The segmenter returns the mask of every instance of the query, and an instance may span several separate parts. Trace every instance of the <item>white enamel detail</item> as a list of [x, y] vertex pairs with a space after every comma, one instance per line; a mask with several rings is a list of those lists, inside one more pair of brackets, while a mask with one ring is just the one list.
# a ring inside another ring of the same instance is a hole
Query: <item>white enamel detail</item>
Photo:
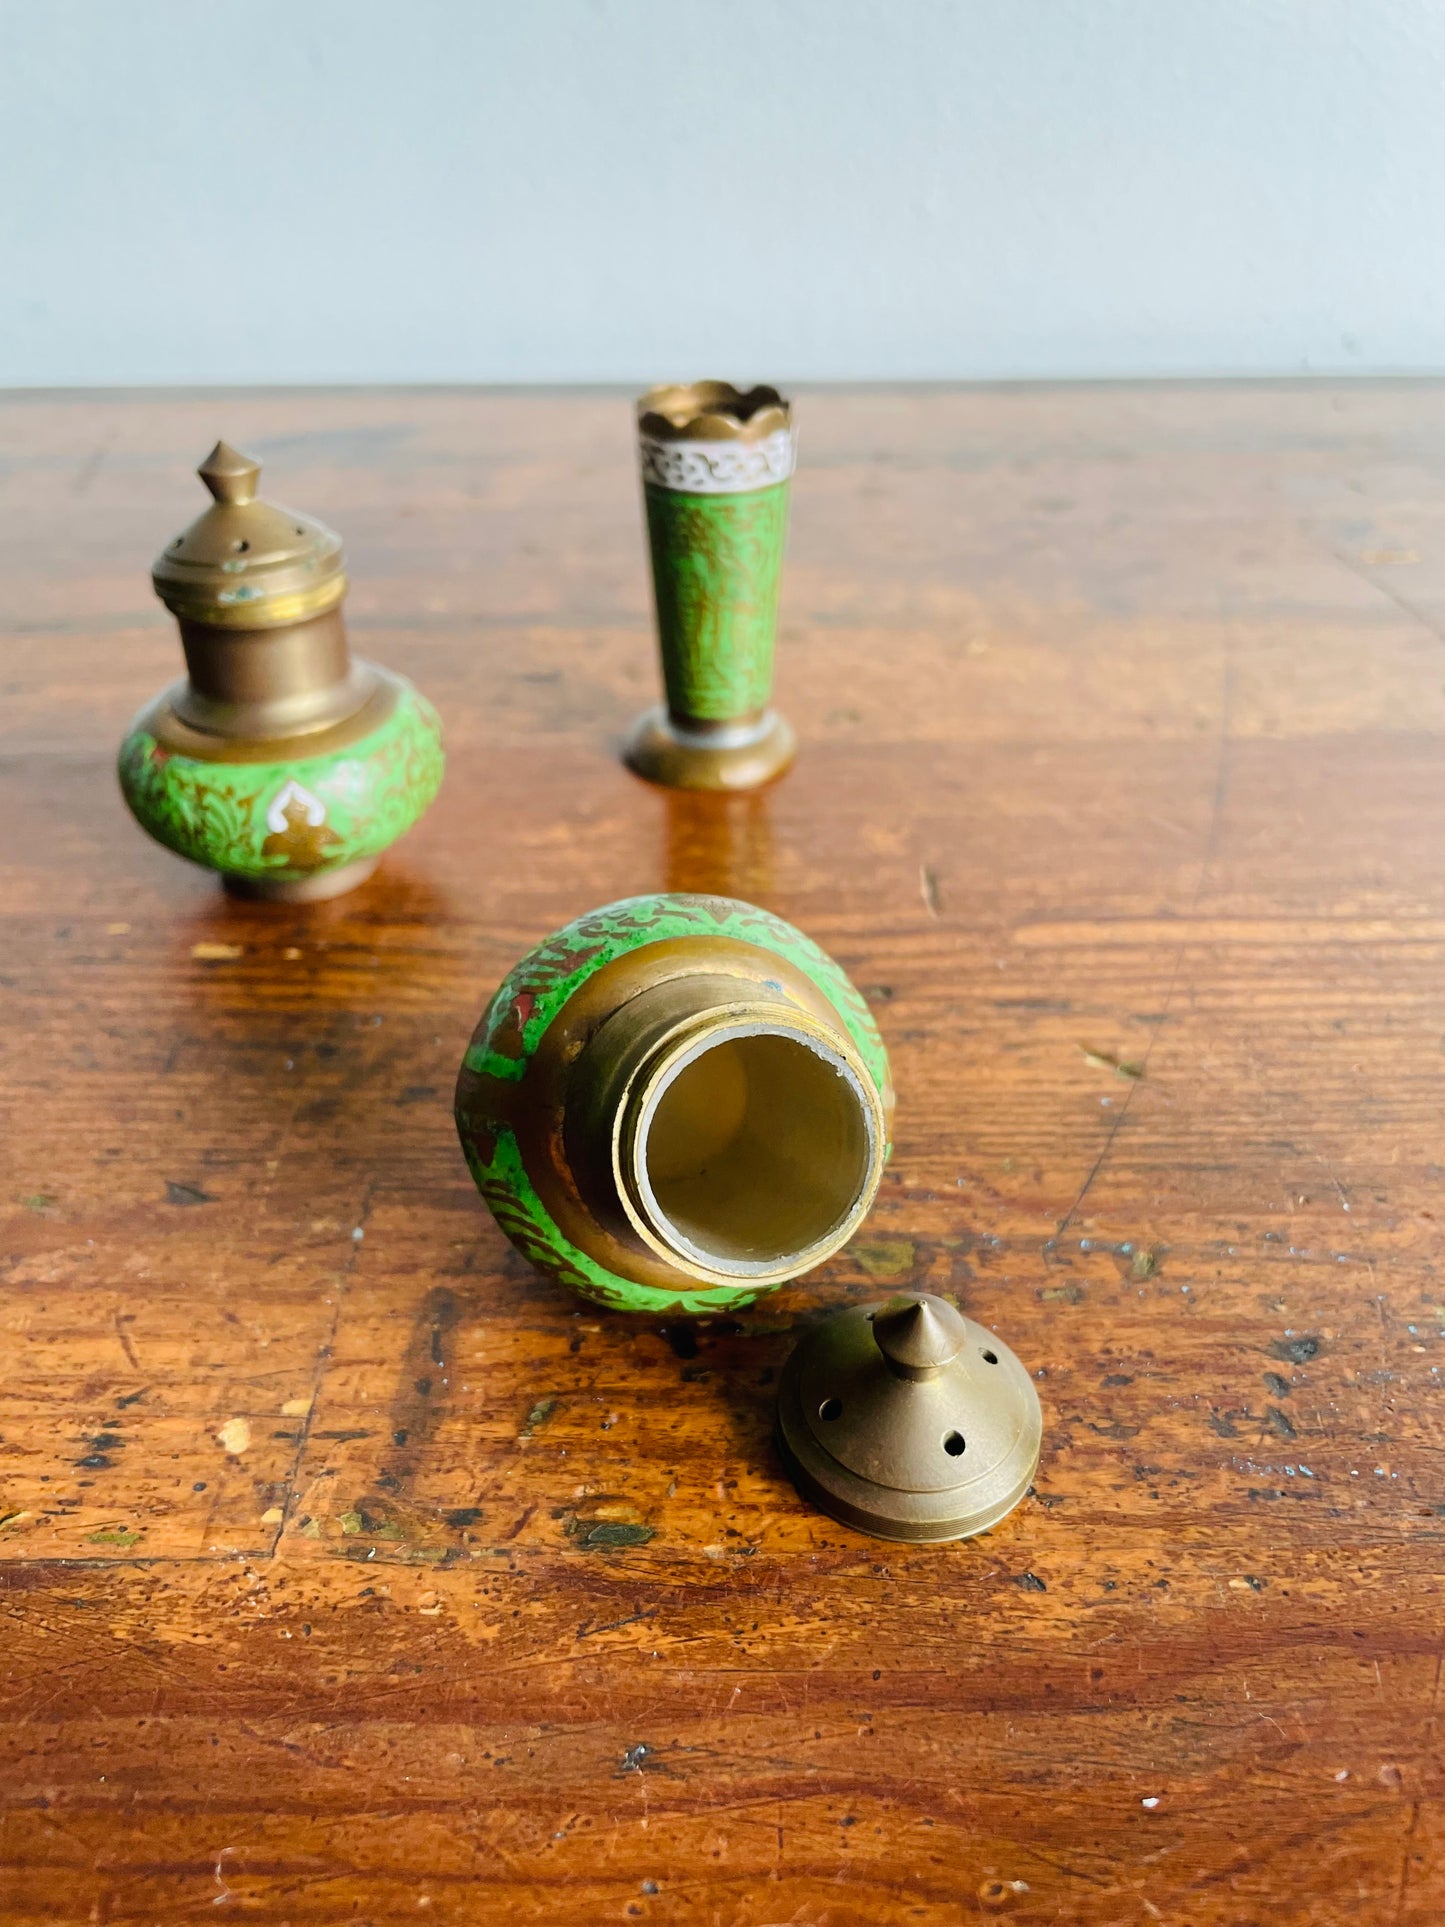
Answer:
[[780, 429], [759, 443], [662, 440], [642, 435], [640, 442], [643, 481], [679, 492], [710, 494], [748, 492], [788, 480], [795, 466], [795, 442], [791, 430]]
[[270, 831], [283, 835], [290, 825], [286, 807], [290, 804], [299, 804], [309, 825], [319, 828], [326, 820], [326, 804], [301, 784], [292, 779], [287, 781], [268, 807], [265, 820]]

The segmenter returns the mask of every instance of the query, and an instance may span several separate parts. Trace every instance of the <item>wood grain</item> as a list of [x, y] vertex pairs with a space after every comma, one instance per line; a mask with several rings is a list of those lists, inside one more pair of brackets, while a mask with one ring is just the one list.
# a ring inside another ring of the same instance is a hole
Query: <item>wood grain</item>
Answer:
[[[0, 1919], [28, 1923], [656, 1922], [678, 1927], [948, 1927], [980, 1917], [1092, 1927], [1425, 1927], [1443, 1912], [1441, 1206], [1445, 1080], [1445, 388], [1386, 384], [810, 393], [785, 590], [780, 695], [804, 742], [795, 773], [754, 799], [668, 798], [620, 769], [615, 744], [656, 681], [628, 409], [619, 395], [356, 393], [1, 398], [0, 933], [5, 1114], [0, 1323]], [[897, 1152], [865, 1235], [820, 1273], [735, 1320], [669, 1328], [584, 1307], [529, 1271], [497, 1234], [465, 1175], [448, 1112], [456, 1063], [486, 995], [525, 946], [593, 904], [660, 886], [742, 894], [803, 925], [864, 985], [894, 1055]], [[437, 808], [359, 895], [301, 911], [241, 905], [139, 835], [118, 802], [111, 759], [128, 715], [178, 670], [176, 641], [147, 583], [149, 558], [201, 505], [189, 469], [220, 433], [264, 456], [269, 489], [345, 532], [356, 647], [414, 676], [445, 716], [451, 769]], [[773, 1385], [798, 1322], [908, 1280], [953, 1293], [1037, 1369], [1047, 1428], [1035, 1495], [985, 1539], [930, 1551], [874, 1544], [801, 1509], [769, 1443]]]

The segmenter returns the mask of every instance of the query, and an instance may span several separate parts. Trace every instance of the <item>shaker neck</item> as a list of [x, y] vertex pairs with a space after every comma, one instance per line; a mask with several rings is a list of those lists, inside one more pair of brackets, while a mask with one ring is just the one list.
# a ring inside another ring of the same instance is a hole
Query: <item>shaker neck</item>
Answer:
[[268, 740], [328, 727], [354, 713], [370, 694], [371, 678], [352, 663], [342, 613], [338, 607], [308, 620], [271, 629], [242, 630], [177, 618], [189, 680], [173, 706], [182, 720], [201, 730], [230, 739]]

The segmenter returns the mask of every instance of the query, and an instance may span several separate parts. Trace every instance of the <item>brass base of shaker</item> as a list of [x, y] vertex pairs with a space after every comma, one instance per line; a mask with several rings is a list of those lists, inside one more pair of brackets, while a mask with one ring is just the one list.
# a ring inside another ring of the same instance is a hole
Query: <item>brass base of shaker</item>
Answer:
[[326, 901], [345, 894], [365, 882], [376, 869], [379, 858], [369, 858], [303, 878], [251, 878], [228, 874], [223, 878], [227, 893], [242, 899], [293, 904]]
[[1037, 1392], [1027, 1370], [999, 1339], [940, 1298], [912, 1292], [879, 1307], [850, 1309], [806, 1334], [784, 1367], [777, 1410], [777, 1440], [786, 1468], [803, 1497], [834, 1518], [876, 1538], [920, 1543], [967, 1539], [998, 1523], [1027, 1494], [1041, 1453], [1042, 1419]]
[[796, 737], [789, 723], [778, 713], [769, 710], [755, 727], [720, 726], [714, 730], [692, 730], [676, 724], [661, 706], [644, 713], [634, 725], [623, 750], [623, 762], [644, 779], [666, 787], [690, 790], [732, 792], [752, 790], [776, 779], [790, 766], [796, 752]]

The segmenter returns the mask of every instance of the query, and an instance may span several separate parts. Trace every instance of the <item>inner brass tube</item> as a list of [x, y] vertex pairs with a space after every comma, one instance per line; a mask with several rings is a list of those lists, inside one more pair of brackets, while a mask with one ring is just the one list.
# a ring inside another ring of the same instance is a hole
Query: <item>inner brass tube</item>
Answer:
[[797, 1023], [731, 1014], [700, 1023], [655, 1058], [638, 1080], [622, 1117], [616, 1165], [619, 1196], [640, 1234], [667, 1255], [719, 1276], [754, 1281], [798, 1275], [829, 1256], [851, 1237], [871, 1201], [882, 1150], [882, 1115], [877, 1089], [843, 1049]]

